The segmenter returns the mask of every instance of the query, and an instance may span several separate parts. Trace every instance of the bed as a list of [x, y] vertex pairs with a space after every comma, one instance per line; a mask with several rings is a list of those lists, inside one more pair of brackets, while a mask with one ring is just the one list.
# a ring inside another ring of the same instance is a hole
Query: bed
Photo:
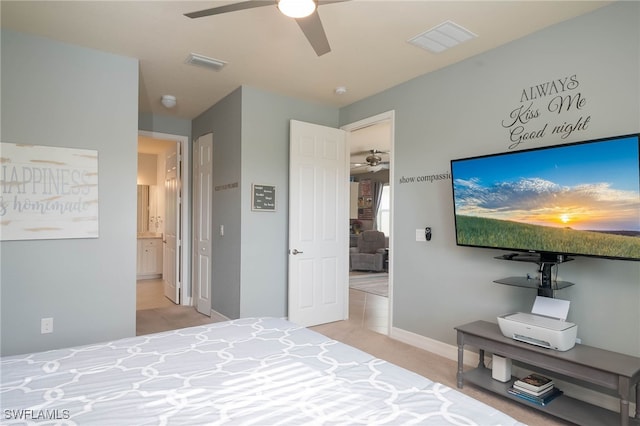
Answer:
[[3, 424], [132, 425], [175, 425], [232, 424], [255, 425], [343, 424], [496, 425], [523, 425], [507, 415], [462, 393], [315, 332], [279, 318], [256, 318], [236, 320], [129, 338], [104, 343], [29, 354], [3, 357], [0, 362], [1, 376], [0, 400]]

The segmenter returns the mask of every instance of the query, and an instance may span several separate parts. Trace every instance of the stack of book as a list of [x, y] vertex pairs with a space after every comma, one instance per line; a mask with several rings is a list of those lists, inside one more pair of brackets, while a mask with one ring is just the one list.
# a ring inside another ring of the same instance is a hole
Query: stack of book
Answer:
[[509, 393], [528, 401], [543, 406], [547, 404], [558, 396], [562, 394], [562, 391], [555, 387], [553, 380], [544, 376], [533, 373], [525, 377], [517, 380], [516, 380], [508, 390]]

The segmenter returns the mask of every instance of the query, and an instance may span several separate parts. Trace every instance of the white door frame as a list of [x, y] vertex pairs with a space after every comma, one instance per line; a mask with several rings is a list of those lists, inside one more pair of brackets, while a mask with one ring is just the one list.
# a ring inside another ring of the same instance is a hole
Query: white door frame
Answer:
[[188, 136], [170, 134], [150, 131], [139, 130], [138, 135], [152, 138], [177, 142], [180, 146], [182, 165], [179, 178], [182, 189], [181, 218], [182, 232], [181, 255], [178, 267], [181, 271], [180, 276], [181, 285], [183, 286], [181, 294], [181, 305], [191, 306], [192, 302], [193, 289], [190, 286], [188, 296], [185, 294], [187, 289], [184, 286], [191, 282], [190, 277], [191, 265], [190, 261], [191, 257], [191, 249], [190, 196], [191, 186], [189, 157], [190, 159], [190, 146]]
[[[390, 148], [389, 157], [390, 163], [389, 174], [390, 196], [390, 225], [388, 271], [389, 285], [388, 307], [389, 317], [387, 335], [390, 335], [393, 322], [393, 275], [394, 270], [393, 265], [393, 261], [395, 253], [394, 244], [395, 233], [393, 215], [394, 217], [394, 169], [395, 123], [395, 111], [392, 110], [373, 116], [342, 126], [341, 129], [347, 131], [347, 144], [350, 144], [349, 136], [351, 132], [385, 121], [390, 121]], [[350, 184], [346, 181], [345, 185]]]

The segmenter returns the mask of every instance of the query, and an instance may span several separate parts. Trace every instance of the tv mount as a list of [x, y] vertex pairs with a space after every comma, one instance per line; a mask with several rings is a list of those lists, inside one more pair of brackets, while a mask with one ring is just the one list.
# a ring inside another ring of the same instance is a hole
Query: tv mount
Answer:
[[573, 283], [554, 280], [552, 276], [552, 267], [565, 262], [571, 261], [574, 259], [564, 255], [552, 253], [512, 253], [494, 257], [497, 259], [524, 262], [535, 263], [539, 265], [538, 271], [540, 276], [539, 279], [528, 276], [524, 277], [509, 277], [493, 281], [497, 283], [521, 287], [537, 289], [538, 295], [551, 298], [555, 297], [555, 291], [574, 285]]

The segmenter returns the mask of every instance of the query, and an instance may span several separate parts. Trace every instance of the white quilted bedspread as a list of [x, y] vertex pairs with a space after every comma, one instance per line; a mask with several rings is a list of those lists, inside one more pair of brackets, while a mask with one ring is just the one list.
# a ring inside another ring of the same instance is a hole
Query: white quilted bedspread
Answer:
[[262, 318], [235, 320], [98, 344], [1, 358], [1, 424], [118, 425], [193, 425], [216, 424], [270, 425], [341, 424], [440, 425], [519, 425], [514, 419], [457, 391], [282, 319]]

